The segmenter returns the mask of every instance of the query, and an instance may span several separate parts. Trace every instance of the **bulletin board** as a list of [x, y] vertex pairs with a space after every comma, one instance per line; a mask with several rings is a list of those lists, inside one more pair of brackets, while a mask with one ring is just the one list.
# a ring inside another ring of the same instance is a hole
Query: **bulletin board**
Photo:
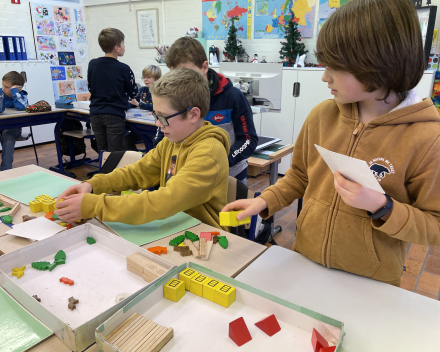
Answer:
[[138, 38], [139, 48], [153, 48], [159, 45], [159, 29], [158, 8], [154, 9], [144, 9], [136, 11], [138, 34]]
[[61, 99], [68, 101], [85, 101], [90, 100], [90, 95], [87, 83], [87, 72], [89, 60], [87, 32], [85, 22], [85, 14], [84, 7], [79, 5], [74, 4], [67, 6], [55, 3], [36, 3], [32, 2], [30, 4], [37, 59], [50, 62], [50, 69], [55, 100]]

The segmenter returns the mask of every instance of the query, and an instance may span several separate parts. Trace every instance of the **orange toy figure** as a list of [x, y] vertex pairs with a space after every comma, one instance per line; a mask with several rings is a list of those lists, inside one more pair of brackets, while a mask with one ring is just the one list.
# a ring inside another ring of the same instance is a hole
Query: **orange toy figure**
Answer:
[[163, 254], [167, 254], [167, 248], [165, 247], [157, 246], [155, 247], [151, 247], [147, 249], [149, 251], [157, 255], [161, 255], [163, 252]]

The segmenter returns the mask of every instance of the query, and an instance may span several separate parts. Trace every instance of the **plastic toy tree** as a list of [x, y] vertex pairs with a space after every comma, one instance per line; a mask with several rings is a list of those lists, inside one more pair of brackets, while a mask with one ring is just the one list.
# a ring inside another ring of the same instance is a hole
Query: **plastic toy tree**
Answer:
[[294, 63], [298, 55], [300, 56], [309, 52], [305, 48], [305, 44], [300, 43], [301, 39], [301, 35], [298, 29], [298, 19], [296, 19], [294, 13], [290, 8], [290, 17], [288, 23], [285, 28], [285, 41], [281, 42], [282, 46], [281, 50], [279, 51], [281, 59], [287, 58], [290, 63]]
[[234, 20], [235, 21], [239, 19], [235, 17], [231, 17], [231, 25], [228, 34], [227, 44], [225, 45], [224, 52], [226, 52], [228, 57], [229, 61], [234, 61], [238, 56], [244, 52], [244, 48], [243, 47], [238, 45], [237, 40], [237, 29], [234, 24]]

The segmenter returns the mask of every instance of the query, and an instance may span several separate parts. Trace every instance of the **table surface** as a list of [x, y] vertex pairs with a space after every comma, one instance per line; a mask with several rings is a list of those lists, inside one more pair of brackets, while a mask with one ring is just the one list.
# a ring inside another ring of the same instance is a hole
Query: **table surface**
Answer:
[[[184, 232], [179, 233], [154, 242], [144, 246], [146, 248], [157, 246], [166, 246], [168, 249], [168, 254], [163, 257], [177, 265], [190, 261], [196, 262], [206, 267], [228, 276], [234, 277], [247, 267], [247, 266], [267, 249], [265, 246], [247, 240], [205, 224], [199, 224], [189, 230], [198, 234], [204, 231], [219, 231], [223, 235], [227, 235], [229, 245], [227, 249], [222, 249], [219, 244], [213, 245], [209, 260], [203, 261], [192, 256], [186, 257], [181, 257], [179, 253], [173, 251], [173, 248], [168, 245], [169, 240]], [[11, 235], [4, 234], [10, 228], [0, 222], [0, 253], [8, 253], [30, 244], [29, 240]], [[34, 165], [30, 165], [1, 172], [0, 173], [0, 181], [1, 181], [39, 171], [45, 172], [51, 174], [68, 179], [70, 178]], [[30, 350], [36, 352], [42, 351], [47, 352], [54, 351], [61, 352], [70, 350], [61, 342], [58, 337], [52, 336]], [[44, 216], [43, 212], [33, 214], [27, 205], [21, 204], [20, 210], [14, 217], [14, 223], [20, 223], [23, 215]], [[95, 218], [88, 222], [112, 232], [108, 227]]]
[[65, 112], [69, 110], [56, 108], [52, 106], [52, 110], [50, 111], [34, 113], [28, 113], [24, 111], [18, 111], [12, 108], [6, 108], [4, 112], [0, 114], [0, 119], [4, 119], [20, 117], [25, 116], [35, 115], [50, 114], [54, 113]]
[[403, 352], [426, 351], [440, 351], [440, 302], [400, 288], [345, 272], [324, 267], [295, 252], [273, 245], [244, 270], [236, 279], [286, 300], [343, 322], [346, 335], [343, 340], [342, 351], [370, 352], [395, 351]]
[[[143, 116], [138, 117], [130, 116], [126, 116], [126, 120], [133, 123], [148, 125], [156, 126], [154, 120], [150, 111], [138, 109], [139, 110], [135, 113], [139, 113]], [[65, 111], [69, 112], [78, 113], [80, 114], [89, 116], [90, 114], [90, 110], [88, 109], [75, 108], [73, 109], [69, 109]], [[67, 117], [69, 117], [69, 114], [67, 114]]]
[[294, 148], [294, 144], [291, 144], [273, 153], [269, 156], [269, 159], [263, 159], [252, 157], [248, 158], [248, 164], [251, 166], [260, 167], [264, 167], [269, 165], [276, 161], [280, 160], [283, 157], [291, 153], [293, 153], [292, 152]]

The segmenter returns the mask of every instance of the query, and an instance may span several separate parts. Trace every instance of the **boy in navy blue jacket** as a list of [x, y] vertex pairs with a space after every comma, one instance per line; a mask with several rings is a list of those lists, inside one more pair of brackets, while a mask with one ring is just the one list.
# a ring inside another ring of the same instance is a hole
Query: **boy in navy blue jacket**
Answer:
[[165, 62], [171, 70], [180, 67], [184, 67], [192, 69], [202, 74], [208, 82], [211, 94], [210, 109], [204, 119], [221, 128], [228, 132], [231, 140], [231, 148], [228, 156], [229, 164], [229, 175], [234, 177], [246, 183], [247, 175], [248, 158], [253, 154], [257, 145], [258, 139], [254, 125], [252, 112], [248, 102], [243, 93], [233, 86], [229, 79], [209, 68], [206, 54], [204, 48], [196, 39], [188, 37], [182, 37], [173, 43], [166, 55]]
[[[22, 75], [16, 71], [12, 71], [3, 76], [2, 81], [2, 89], [0, 89], [0, 113], [4, 112], [5, 108], [13, 108], [19, 111], [24, 111], [28, 103], [27, 92], [22, 90], [25, 81]], [[22, 133], [22, 128], [14, 128], [1, 131], [2, 158], [1, 167], [1, 171], [12, 169], [14, 149], [16, 140]]]
[[136, 84], [134, 75], [129, 66], [116, 60], [119, 56], [123, 56], [125, 52], [124, 35], [120, 30], [113, 28], [108, 28], [101, 31], [98, 38], [99, 45], [104, 52], [105, 56], [90, 61], [88, 69], [88, 80], [89, 90], [91, 94], [90, 113], [91, 123], [98, 146], [99, 151], [104, 150], [112, 152], [125, 150], [123, 141], [125, 132], [126, 111], [130, 107], [127, 97], [133, 102], [138, 93], [138, 89]]

